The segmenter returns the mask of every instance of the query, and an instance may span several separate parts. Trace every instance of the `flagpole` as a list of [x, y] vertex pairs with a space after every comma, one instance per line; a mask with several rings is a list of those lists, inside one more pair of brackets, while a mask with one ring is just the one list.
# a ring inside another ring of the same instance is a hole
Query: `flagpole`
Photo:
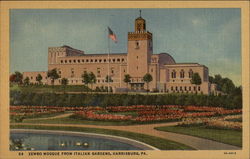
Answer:
[[[108, 37], [108, 78], [107, 76], [108, 84], [108, 95], [109, 93], [109, 78], [110, 64], [110, 39], [108, 34], [107, 39]], [[109, 34], [109, 30], [108, 33]]]

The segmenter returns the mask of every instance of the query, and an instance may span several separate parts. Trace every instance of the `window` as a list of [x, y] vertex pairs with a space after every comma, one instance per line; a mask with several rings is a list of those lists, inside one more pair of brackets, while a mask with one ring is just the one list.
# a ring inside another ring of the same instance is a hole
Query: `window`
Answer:
[[122, 57], [122, 62], [124, 62], [124, 59]]
[[106, 62], [106, 59], [104, 59], [104, 62]]
[[95, 59], [95, 62], [97, 62], [97, 59]]
[[99, 62], [102, 62], [102, 59], [99, 59]]
[[78, 60], [78, 63], [80, 63], [80, 60]]
[[61, 60], [61, 63], [63, 63], [63, 60]]
[[182, 86], [180, 86], [180, 90], [182, 91]]
[[191, 86], [189, 86], [189, 91], [191, 91]]
[[176, 85], [176, 91], [178, 91], [178, 87]]
[[125, 70], [124, 68], [124, 72], [125, 74]]
[[120, 62], [120, 59], [118, 57], [117, 62]]
[[200, 86], [198, 86], [198, 91], [200, 91]]
[[31, 78], [32, 79], [33, 79], [32, 75]]
[[138, 67], [137, 65], [137, 69], [138, 71]]
[[184, 78], [185, 76], [184, 70], [181, 70], [180, 73], [180, 78]]
[[75, 64], [76, 62], [76, 60], [72, 60], [74, 61]]
[[69, 60], [69, 63], [71, 63], [71, 60]]
[[187, 89], [186, 85], [184, 88], [185, 92]]
[[84, 62], [84, 59], [82, 59], [82, 62]]
[[192, 78], [193, 72], [191, 68], [189, 71], [189, 78]]
[[174, 69], [171, 74], [172, 78], [176, 78], [176, 71]]
[[65, 63], [67, 63], [67, 60], [65, 60]]
[[87, 62], [89, 62], [88, 58], [86, 61]]
[[138, 55], [137, 58], [138, 60]]
[[115, 59], [113, 59], [113, 62], [115, 62]]
[[93, 59], [91, 59], [90, 62], [93, 62]]
[[97, 74], [100, 74], [100, 68], [97, 68]]
[[111, 73], [114, 74], [114, 68], [111, 68]]
[[139, 49], [139, 42], [137, 40], [135, 43], [135, 49]]
[[74, 77], [74, 68], [71, 68], [71, 77]]
[[171, 90], [173, 91], [173, 86], [171, 86]]

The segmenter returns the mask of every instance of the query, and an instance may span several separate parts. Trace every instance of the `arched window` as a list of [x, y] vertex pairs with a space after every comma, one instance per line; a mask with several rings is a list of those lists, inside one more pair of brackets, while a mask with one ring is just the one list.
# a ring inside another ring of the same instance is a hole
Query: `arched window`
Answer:
[[84, 62], [84, 59], [82, 59], [82, 62]]
[[80, 63], [80, 60], [78, 60], [78, 63]]
[[171, 74], [172, 79], [173, 78], [176, 78], [176, 71], [174, 69]]
[[120, 62], [120, 59], [118, 57], [117, 61]]
[[184, 78], [185, 77], [185, 73], [183, 69], [180, 71], [180, 78]]
[[191, 68], [189, 71], [189, 78], [192, 78], [193, 72], [193, 70]]
[[102, 62], [102, 59], [99, 59], [99, 62]]
[[135, 49], [139, 49], [139, 42], [137, 40], [135, 43]]

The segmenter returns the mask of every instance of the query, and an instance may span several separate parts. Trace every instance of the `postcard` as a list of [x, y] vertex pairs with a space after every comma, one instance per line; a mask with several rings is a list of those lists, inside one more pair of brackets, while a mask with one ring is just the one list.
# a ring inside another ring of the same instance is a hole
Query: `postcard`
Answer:
[[10, 159], [35, 158], [61, 158], [98, 159], [102, 158], [129, 159], [181, 159], [185, 158], [196, 159], [249, 159], [249, 153], [249, 23], [249, 1], [235, 1], [184, 1], [138, 1], [134, 2], [126, 1], [99, 2], [93, 1], [63, 1], [45, 2], [39, 1], [13, 2], [1, 1], [1, 7], [1, 139], [1, 158]]

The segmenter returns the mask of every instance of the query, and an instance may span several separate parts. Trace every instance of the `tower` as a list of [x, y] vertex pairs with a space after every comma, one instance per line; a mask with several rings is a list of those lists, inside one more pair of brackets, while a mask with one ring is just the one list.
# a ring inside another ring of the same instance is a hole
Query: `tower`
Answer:
[[147, 72], [148, 74], [148, 66], [150, 62], [152, 53], [153, 52], [152, 33], [148, 32], [146, 29], [146, 21], [141, 16], [141, 12], [140, 10], [140, 15], [139, 17], [135, 19], [135, 28], [134, 32], [129, 32], [128, 35], [128, 53], [127, 58], [128, 68], [128, 72], [132, 78], [132, 80], [138, 82], [142, 82], [142, 78]]

